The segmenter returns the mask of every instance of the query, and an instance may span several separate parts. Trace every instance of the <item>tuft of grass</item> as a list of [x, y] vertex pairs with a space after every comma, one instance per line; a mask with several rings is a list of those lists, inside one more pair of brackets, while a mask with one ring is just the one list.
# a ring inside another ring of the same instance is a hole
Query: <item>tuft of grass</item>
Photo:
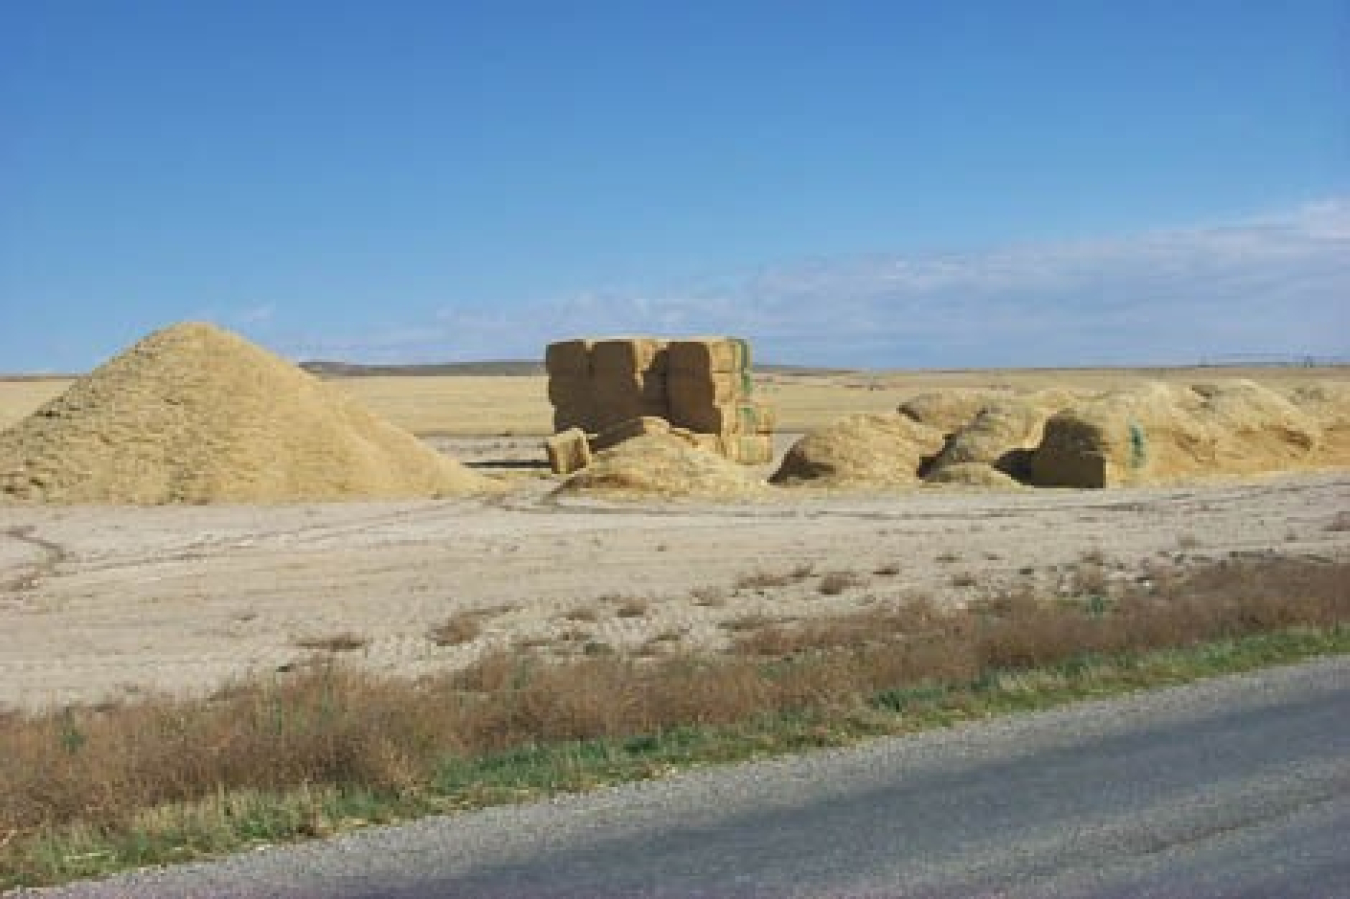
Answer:
[[855, 572], [845, 571], [832, 571], [823, 576], [818, 586], [818, 590], [822, 595], [833, 596], [839, 595], [850, 589], [866, 585], [866, 579]]
[[702, 607], [720, 607], [725, 605], [727, 601], [726, 591], [718, 587], [704, 586], [695, 588], [690, 593], [693, 603]]
[[572, 608], [564, 617], [568, 620], [576, 622], [594, 623], [599, 621], [601, 616], [600, 612], [594, 605], [585, 605]]
[[788, 570], [773, 572], [762, 570], [741, 575], [735, 582], [734, 587], [739, 590], [759, 590], [786, 587], [796, 584], [813, 576], [814, 572], [814, 565], [808, 562], [799, 564]]
[[1071, 589], [1079, 596], [1106, 596], [1110, 589], [1110, 582], [1107, 571], [1101, 561], [1082, 560], [1073, 570], [1072, 574]]
[[1195, 534], [1191, 532], [1187, 532], [1178, 535], [1177, 540], [1177, 545], [1180, 549], [1188, 551], [1196, 549], [1202, 545], [1199, 537]]
[[304, 637], [298, 638], [294, 641], [295, 645], [301, 648], [332, 653], [348, 652], [364, 648], [370, 643], [370, 639], [352, 632], [342, 632], [336, 634], [321, 636]]
[[642, 597], [627, 597], [620, 600], [615, 610], [616, 617], [625, 618], [635, 618], [644, 617], [650, 612], [652, 604], [650, 600]]
[[432, 642], [439, 646], [459, 645], [471, 642], [481, 636], [483, 628], [480, 616], [471, 611], [467, 611], [454, 614], [428, 631], [427, 636]]
[[31, 713], [11, 711], [0, 720], [0, 887], [28, 886], [219, 853], [261, 842], [318, 835], [411, 815], [520, 799], [626, 779], [652, 777], [693, 762], [725, 761], [915, 729], [1328, 653], [1350, 653], [1350, 563], [1277, 558], [1226, 560], [1178, 573], [1167, 585], [1124, 585], [1109, 603], [1047, 600], [1024, 588], [955, 610], [919, 601], [874, 606], [848, 615], [800, 621], [761, 621], [734, 631], [730, 653], [700, 657], [672, 653], [637, 659], [588, 642], [579, 657], [552, 661], [510, 650], [488, 652], [462, 672], [409, 682], [348, 668], [331, 660], [279, 678], [242, 681], [205, 699], [150, 697], [134, 702]]

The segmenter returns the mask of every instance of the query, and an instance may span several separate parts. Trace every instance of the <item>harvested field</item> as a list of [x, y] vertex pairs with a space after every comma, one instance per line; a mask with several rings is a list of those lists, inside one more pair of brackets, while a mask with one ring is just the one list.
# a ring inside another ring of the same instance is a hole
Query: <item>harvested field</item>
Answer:
[[[540, 439], [551, 427], [544, 377], [372, 377], [329, 380], [478, 472], [509, 475], [510, 492], [476, 498], [313, 504], [155, 507], [0, 505], [0, 633], [0, 707], [133, 697], [152, 691], [207, 691], [243, 673], [295, 670], [315, 654], [335, 653], [373, 670], [412, 676], [466, 665], [491, 649], [528, 649], [566, 657], [625, 649], [660, 654], [724, 646], [754, 622], [781, 625], [915, 594], [954, 604], [1025, 582], [1050, 591], [1074, 582], [1081, 559], [1092, 556], [1095, 576], [1110, 581], [1158, 577], [1195, 561], [1273, 552], [1343, 560], [1350, 552], [1344, 516], [1350, 505], [1350, 371], [1332, 369], [1259, 372], [1277, 399], [1249, 389], [1189, 391], [1207, 434], [1223, 422], [1233, 439], [1213, 442], [1216, 460], [1249, 442], [1291, 466], [1331, 471], [1214, 477], [1200, 466], [1181, 471], [1188, 483], [1099, 491], [1015, 489], [1001, 445], [1034, 443], [1040, 413], [993, 416], [964, 433], [922, 426], [896, 410], [907, 399], [943, 386], [994, 388], [1001, 397], [1058, 391], [1037, 408], [1143, 382], [1129, 372], [1003, 372], [876, 375], [759, 375], [760, 395], [779, 412], [778, 459], [803, 431], [861, 411], [906, 449], [901, 467], [866, 448], [827, 445], [823, 457], [854, 480], [848, 492], [762, 486], [775, 467], [747, 468], [689, 448], [618, 452], [567, 492], [549, 472]], [[0, 383], [0, 424], [62, 390], [62, 381], [20, 380]], [[1192, 370], [1146, 373], [1166, 386], [1230, 380]], [[1312, 455], [1286, 454], [1294, 440], [1314, 418], [1319, 423]], [[946, 446], [947, 458], [929, 474], [930, 490], [917, 476], [925, 458], [936, 460]], [[1248, 427], [1256, 408], [1280, 426]], [[445, 630], [446, 622], [471, 620], [474, 626]], [[881, 464], [885, 490], [869, 480]], [[754, 584], [787, 583], [770, 592]]]
[[[862, 412], [892, 412], [905, 401], [926, 392], [964, 388], [1027, 392], [1052, 388], [1100, 392], [1147, 380], [1186, 384], [1245, 378], [1280, 389], [1311, 388], [1330, 382], [1350, 382], [1350, 367], [1316, 368], [1221, 368], [981, 370], [930, 372], [785, 373], [755, 371], [756, 397], [776, 409], [778, 430], [799, 433], [827, 425], [841, 415]], [[381, 375], [325, 379], [392, 423], [423, 436], [472, 437], [542, 436], [553, 431], [546, 376], [446, 375], [421, 376]], [[0, 378], [0, 428], [8, 427], [71, 385], [73, 378]]]
[[[1350, 533], [1342, 525], [1350, 500], [1350, 472], [1297, 475], [1207, 486], [1121, 488], [1113, 490], [914, 490], [883, 495], [788, 492], [791, 502], [608, 501], [590, 493], [555, 495], [549, 478], [496, 498], [275, 506], [0, 507], [0, 702], [22, 708], [143, 696], [150, 691], [208, 691], [243, 673], [300, 670], [335, 635], [343, 636], [341, 658], [375, 671], [412, 676], [464, 666], [491, 649], [539, 651], [567, 658], [626, 648], [661, 654], [729, 645], [755, 628], [862, 610], [905, 596], [924, 595], [941, 604], [967, 602], [1022, 583], [1044, 592], [1070, 591], [1087, 579], [1107, 585], [1162, 578], [1204, 561], [1284, 554], [1302, 559], [1350, 558]], [[447, 640], [440, 629], [462, 615], [476, 621]]]

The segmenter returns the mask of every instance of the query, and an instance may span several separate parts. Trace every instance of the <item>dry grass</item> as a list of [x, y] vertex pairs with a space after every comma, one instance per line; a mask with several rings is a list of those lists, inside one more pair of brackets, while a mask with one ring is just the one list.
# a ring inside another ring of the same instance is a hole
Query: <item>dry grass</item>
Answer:
[[703, 607], [717, 608], [726, 605], [727, 599], [726, 591], [717, 587], [705, 586], [691, 589], [691, 598], [694, 604]]
[[366, 647], [370, 642], [369, 638], [350, 632], [343, 632], [330, 635], [297, 638], [294, 642], [296, 646], [306, 649], [334, 653], [354, 651]]
[[652, 604], [649, 599], [642, 597], [625, 597], [618, 600], [614, 615], [621, 618], [638, 618], [647, 616], [651, 610]]
[[594, 623], [599, 621], [601, 617], [599, 609], [592, 605], [584, 605], [572, 609], [563, 616], [570, 621], [590, 623]]
[[1193, 533], [1188, 532], [1177, 535], [1177, 547], [1183, 550], [1193, 550], [1198, 548], [1202, 545], [1199, 537]]
[[953, 612], [919, 601], [898, 602], [835, 618], [799, 621], [741, 618], [723, 625], [735, 633], [732, 653], [711, 659], [672, 655], [640, 660], [612, 654], [604, 644], [586, 643], [586, 657], [550, 662], [515, 651], [490, 652], [462, 673], [409, 683], [322, 663], [285, 678], [240, 683], [205, 700], [151, 698], [134, 703], [33, 714], [9, 712], [0, 722], [0, 834], [15, 834], [12, 847], [0, 847], [0, 862], [17, 866], [14, 847], [59, 831], [134, 833], [154, 810], [176, 803], [217, 802], [242, 793], [335, 789], [398, 797], [432, 795], [448, 761], [559, 741], [661, 734], [677, 728], [730, 726], [767, 715], [863, 708], [877, 696], [937, 682], [963, 684], [1008, 669], [1062, 665], [1092, 655], [1107, 657], [1298, 627], [1328, 628], [1350, 622], [1350, 564], [1278, 558], [1222, 563], [1126, 588], [1109, 603], [1043, 601], [1026, 589]]
[[814, 566], [809, 563], [802, 563], [788, 570], [774, 572], [762, 570], [745, 574], [737, 578], [734, 585], [736, 590], [765, 590], [790, 586], [807, 579], [814, 574]]
[[818, 590], [822, 595], [837, 596], [848, 590], [864, 586], [868, 583], [865, 578], [855, 572], [845, 571], [832, 571], [823, 576], [818, 586]]
[[459, 645], [471, 642], [481, 636], [483, 628], [480, 615], [473, 612], [461, 612], [453, 615], [440, 624], [430, 629], [427, 635], [430, 640], [439, 646], [448, 646]]

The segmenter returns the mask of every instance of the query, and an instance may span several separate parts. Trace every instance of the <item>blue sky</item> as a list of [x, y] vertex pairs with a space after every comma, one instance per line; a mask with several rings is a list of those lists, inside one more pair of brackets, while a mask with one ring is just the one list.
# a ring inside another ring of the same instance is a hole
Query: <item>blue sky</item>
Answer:
[[85, 370], [150, 330], [181, 319], [212, 319], [293, 358], [423, 361], [536, 357], [548, 339], [601, 333], [739, 333], [773, 361], [887, 367], [1183, 363], [1241, 353], [1350, 355], [1350, 3], [1340, 2], [812, 2], [504, 0], [497, 2], [9, 0], [0, 3], [0, 371]]

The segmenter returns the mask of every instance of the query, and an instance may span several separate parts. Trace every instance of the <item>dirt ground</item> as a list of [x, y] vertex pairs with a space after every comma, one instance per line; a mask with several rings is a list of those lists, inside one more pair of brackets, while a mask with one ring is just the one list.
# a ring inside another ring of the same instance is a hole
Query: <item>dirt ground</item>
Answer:
[[[486, 650], [503, 647], [576, 656], [621, 649], [653, 654], [715, 648], [753, 624], [834, 613], [914, 594], [958, 603], [1020, 582], [1060, 590], [1083, 559], [1101, 558], [1111, 578], [1146, 578], [1158, 568], [1237, 554], [1282, 553], [1350, 557], [1350, 471], [1283, 476], [1244, 483], [1143, 489], [978, 491], [924, 487], [870, 495], [793, 490], [742, 503], [611, 503], [584, 496], [555, 497], [538, 436], [548, 431], [549, 410], [542, 377], [355, 377], [338, 381], [374, 409], [470, 466], [513, 482], [509, 494], [491, 499], [271, 506], [81, 507], [0, 506], [0, 706], [25, 708], [132, 697], [152, 691], [207, 692], [238, 676], [294, 670], [331, 638], [351, 636], [345, 657], [376, 670], [413, 676], [467, 664]], [[954, 372], [871, 374], [774, 374], [758, 376], [759, 392], [780, 411], [779, 456], [801, 432], [853, 411], [888, 411], [916, 392], [953, 386], [1080, 387], [1101, 389], [1140, 378], [1192, 382], [1256, 375], [1267, 384], [1349, 379], [1350, 371], [1333, 369]], [[70, 383], [59, 379], [0, 379], [0, 428], [13, 423]], [[479, 634], [463, 644], [439, 645], [428, 632], [449, 619], [474, 612]], [[846, 573], [854, 584], [837, 593], [821, 589], [829, 573]], [[758, 573], [777, 587], [750, 584]]]
[[[1317, 473], [1202, 486], [1091, 491], [1029, 490], [984, 492], [923, 488], [880, 495], [785, 491], [771, 500], [740, 504], [612, 503], [585, 497], [556, 498], [544, 473], [515, 465], [516, 490], [494, 499], [257, 507], [0, 507], [0, 705], [23, 708], [142, 695], [149, 691], [206, 692], [240, 675], [290, 670], [319, 651], [304, 644], [346, 634], [367, 642], [343, 655], [375, 670], [414, 676], [465, 664], [490, 647], [509, 647], [577, 655], [623, 648], [654, 654], [717, 646], [754, 622], [814, 616], [913, 594], [957, 603], [1021, 581], [1059, 590], [1082, 560], [1099, 558], [1111, 578], [1148, 578], [1158, 567], [1249, 554], [1280, 553], [1335, 558], [1350, 557], [1350, 472]], [[445, 447], [487, 467], [538, 454], [534, 440], [460, 438]], [[482, 632], [466, 644], [440, 646], [427, 633], [451, 617], [476, 609]], [[820, 588], [831, 571], [853, 575], [856, 583], [833, 596]], [[787, 585], [757, 588], [745, 576], [763, 573]]]

